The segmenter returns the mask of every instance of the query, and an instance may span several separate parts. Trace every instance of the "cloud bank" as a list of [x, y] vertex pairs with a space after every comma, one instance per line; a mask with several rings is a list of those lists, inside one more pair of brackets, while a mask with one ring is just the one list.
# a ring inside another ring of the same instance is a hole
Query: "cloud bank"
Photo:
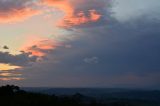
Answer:
[[39, 11], [35, 9], [34, 10], [34, 5], [33, 0], [16, 0], [16, 2], [12, 0], [1, 0], [0, 3], [0, 23], [11, 23], [24, 20], [34, 15], [39, 13]]
[[[58, 10], [64, 12], [64, 17], [60, 20], [61, 24], [61, 28], [65, 29], [69, 29], [70, 36], [75, 36], [78, 38], [76, 39], [69, 40], [62, 43], [69, 46], [57, 46], [52, 50], [48, 49], [48, 41], [43, 44], [39, 43], [33, 44], [28, 50], [36, 51], [48, 54], [44, 56], [48, 59], [45, 61], [39, 62], [31, 67], [23, 68], [23, 76], [28, 79], [23, 81], [17, 82], [12, 82], [20, 85], [31, 86], [41, 86], [68, 87], [115, 87], [156, 88], [160, 88], [159, 84], [160, 80], [160, 71], [159, 73], [160, 67], [159, 65], [160, 61], [160, 49], [160, 35], [160, 24], [158, 19], [148, 17], [156, 15], [149, 11], [147, 13], [143, 12], [139, 15], [135, 14], [137, 13], [132, 14], [136, 17], [128, 17], [126, 21], [121, 21], [114, 15], [118, 13], [113, 12], [114, 6], [112, 1], [108, 0], [84, 0], [80, 1], [70, 0], [59, 0], [42, 0], [40, 4], [41, 5], [53, 8]], [[20, 55], [13, 56], [7, 53], [1, 53], [0, 60], [4, 63], [11, 63], [16, 65], [20, 65], [23, 63], [29, 63], [36, 60], [35, 57], [31, 57], [25, 52]], [[7, 60], [3, 59], [6, 55]], [[130, 2], [125, 1], [126, 4]], [[131, 9], [127, 7], [128, 11]], [[145, 0], [143, 3], [145, 4]], [[122, 0], [119, 1], [123, 2]]]

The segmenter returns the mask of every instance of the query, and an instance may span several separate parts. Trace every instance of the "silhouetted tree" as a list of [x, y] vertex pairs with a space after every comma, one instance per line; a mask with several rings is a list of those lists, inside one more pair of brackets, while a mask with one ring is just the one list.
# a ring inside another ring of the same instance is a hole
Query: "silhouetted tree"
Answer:
[[17, 86], [11, 85], [8, 85], [0, 87], [0, 94], [1, 96], [6, 95], [12, 95], [20, 90], [21, 89]]

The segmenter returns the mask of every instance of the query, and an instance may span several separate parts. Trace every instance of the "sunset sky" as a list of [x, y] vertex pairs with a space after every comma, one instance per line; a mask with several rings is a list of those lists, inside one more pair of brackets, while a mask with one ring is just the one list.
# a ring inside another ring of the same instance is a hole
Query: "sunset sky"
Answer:
[[9, 84], [13, 84], [21, 86], [38, 87], [114, 87], [145, 88], [160, 89], [160, 10], [160, 0], [0, 0], [0, 85]]

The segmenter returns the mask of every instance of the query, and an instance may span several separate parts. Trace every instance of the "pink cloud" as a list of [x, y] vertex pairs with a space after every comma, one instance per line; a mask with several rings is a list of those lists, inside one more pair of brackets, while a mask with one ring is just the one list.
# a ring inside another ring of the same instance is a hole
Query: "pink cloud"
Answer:
[[[57, 25], [57, 26], [62, 27], [68, 28], [73, 26], [77, 26], [83, 24], [94, 22], [98, 21], [101, 17], [101, 14], [99, 13], [94, 9], [90, 9], [83, 11], [85, 10], [77, 11], [76, 12], [76, 7], [78, 3], [80, 3], [80, 5], [86, 4], [85, 3], [85, 1], [83, 0], [81, 2], [74, 2], [71, 0], [42, 0], [42, 4], [46, 5], [50, 7], [56, 8], [64, 12], [65, 15], [64, 15], [63, 19], [58, 22]], [[86, 12], [87, 10], [87, 14]]]
[[29, 36], [26, 40], [26, 41], [20, 49], [21, 50], [27, 53], [28, 52], [29, 54], [30, 52], [32, 56], [36, 56], [41, 57], [45, 56], [48, 52], [53, 50], [59, 45], [60, 45], [59, 43], [52, 39], [45, 38], [38, 36]]
[[30, 17], [33, 17], [31, 16], [41, 13], [39, 11], [33, 10], [29, 8], [27, 8], [20, 10], [16, 10], [6, 13], [0, 12], [0, 23], [9, 23], [22, 21]]

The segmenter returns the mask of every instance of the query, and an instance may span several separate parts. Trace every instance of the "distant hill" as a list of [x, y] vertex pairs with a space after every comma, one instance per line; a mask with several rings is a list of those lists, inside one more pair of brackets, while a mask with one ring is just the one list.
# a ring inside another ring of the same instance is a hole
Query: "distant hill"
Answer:
[[102, 102], [102, 101], [105, 102], [108, 100], [112, 99], [123, 100], [121, 99], [138, 100], [147, 101], [156, 102], [160, 102], [160, 91], [158, 90], [146, 90], [130, 89], [126, 89], [110, 88], [23, 88], [24, 90], [33, 92], [37, 92], [50, 95], [54, 94], [58, 96], [63, 95], [72, 95], [76, 93], [79, 93], [86, 96], [93, 97]]
[[145, 97], [152, 96], [157, 97], [155, 98], [160, 97], [160, 90], [147, 90], [131, 89], [126, 89], [110, 88], [51, 88], [35, 87], [26, 87], [21, 89], [23, 89], [23, 90], [31, 92], [35, 92], [42, 93], [50, 95], [54, 94], [59, 95], [72, 95], [78, 92], [79, 93], [89, 96], [102, 96], [108, 94], [106, 95], [115, 96], [121, 95], [125, 96], [129, 96], [132, 95], [137, 96], [144, 95]]
[[11, 85], [8, 85], [0, 87], [0, 106], [160, 106], [160, 91], [155, 91], [137, 90], [117, 89], [107, 89], [87, 88], [23, 88], [21, 89], [17, 86]]

